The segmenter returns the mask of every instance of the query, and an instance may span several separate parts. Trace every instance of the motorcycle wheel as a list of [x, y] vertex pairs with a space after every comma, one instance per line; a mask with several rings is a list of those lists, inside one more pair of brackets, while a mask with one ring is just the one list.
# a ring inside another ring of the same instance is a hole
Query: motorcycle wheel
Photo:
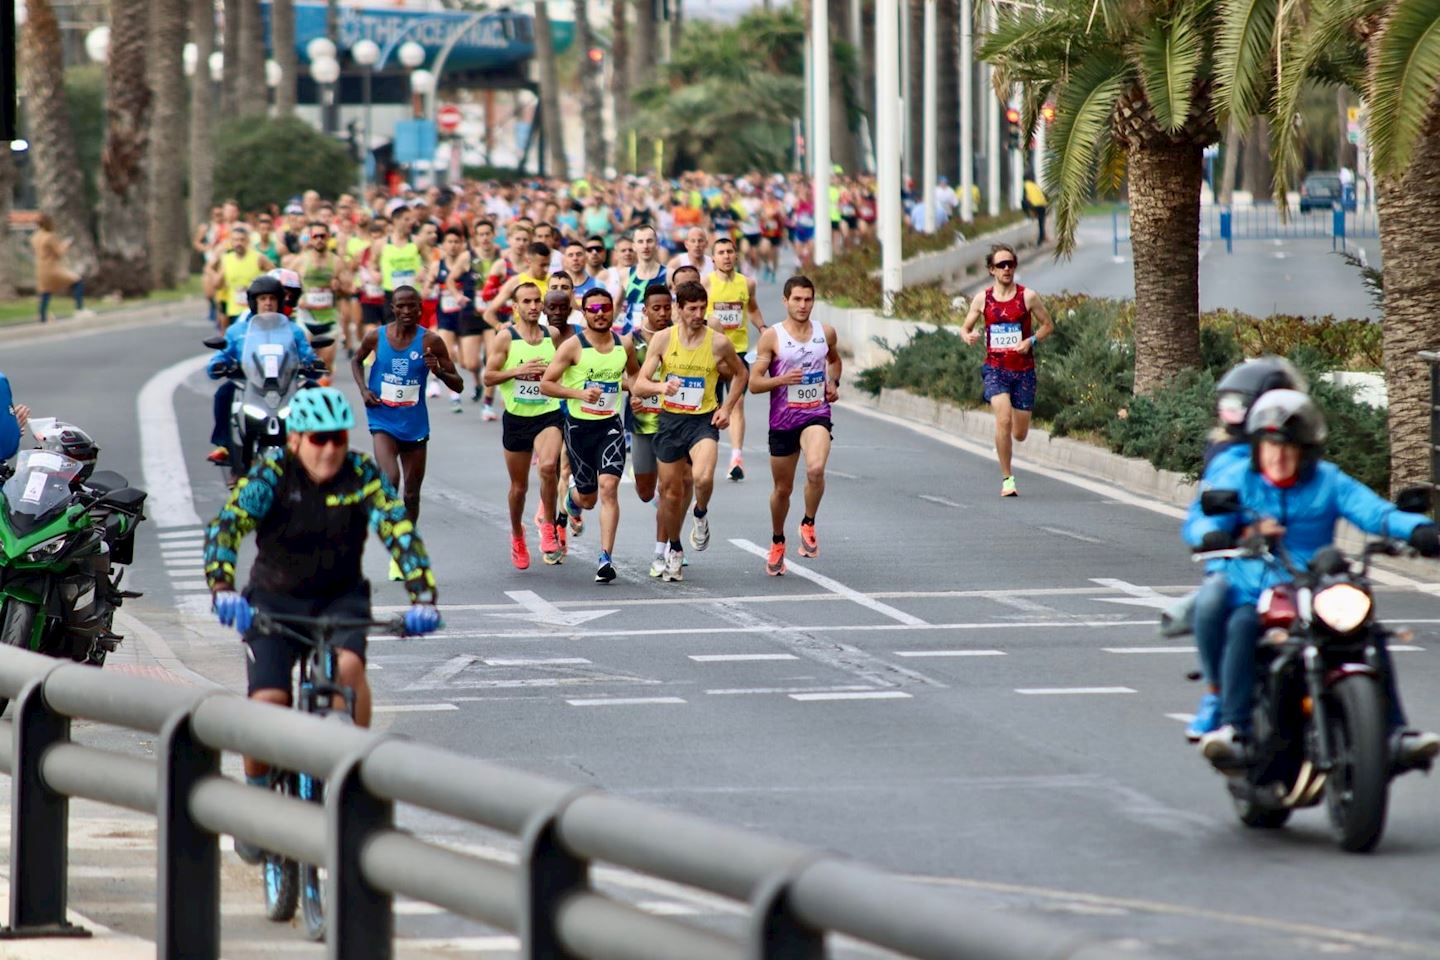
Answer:
[[[12, 600], [4, 605], [3, 613], [0, 617], [0, 644], [6, 645], [28, 650], [38, 610], [32, 605]], [[0, 698], [0, 715], [4, 714], [9, 702], [8, 698]]]
[[[267, 918], [274, 922], [288, 922], [295, 916], [299, 894], [299, 867], [295, 861], [267, 851], [262, 862], [262, 877]], [[284, 776], [277, 779], [273, 787], [278, 793], [287, 794], [293, 793], [293, 777]]]
[[1388, 805], [1388, 758], [1383, 700], [1377, 680], [1372, 676], [1357, 675], [1343, 678], [1332, 688], [1330, 698], [1329, 733], [1335, 764], [1326, 785], [1327, 809], [1336, 839], [1342, 848], [1351, 852], [1367, 852], [1374, 849], [1382, 836]]
[[1253, 829], [1279, 829], [1287, 823], [1292, 811], [1288, 809], [1275, 809], [1260, 806], [1250, 801], [1236, 798], [1233, 802], [1237, 816], [1244, 825]]

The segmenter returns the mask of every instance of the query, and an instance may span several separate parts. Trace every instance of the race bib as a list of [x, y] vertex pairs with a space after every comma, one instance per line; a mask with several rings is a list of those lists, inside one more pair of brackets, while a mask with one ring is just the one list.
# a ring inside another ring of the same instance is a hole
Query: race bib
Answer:
[[526, 403], [544, 403], [547, 398], [542, 394], [540, 386], [540, 377], [532, 379], [523, 379], [517, 378], [515, 382], [514, 398], [517, 402]]
[[618, 410], [620, 392], [618, 383], [593, 381], [584, 382], [583, 389], [588, 390], [596, 386], [602, 391], [599, 400], [593, 404], [586, 401], [582, 402], [580, 409], [583, 413], [596, 416], [605, 416], [613, 414]]
[[743, 325], [743, 304], [735, 302], [717, 302], [714, 307], [713, 315], [723, 331], [732, 331], [741, 329]]
[[997, 351], [1013, 351], [1019, 347], [1022, 337], [1021, 323], [1015, 323], [998, 323], [992, 324], [988, 327], [989, 349]]
[[662, 397], [657, 395], [648, 397], [642, 398], [640, 404], [641, 411], [647, 413], [658, 413], [661, 409]]
[[324, 289], [313, 289], [305, 293], [305, 307], [312, 309], [330, 309], [334, 304], [334, 294], [332, 290]]
[[364, 296], [371, 299], [379, 299], [383, 298], [383, 289], [380, 284], [372, 283], [365, 283], [362, 288]]
[[678, 391], [664, 399], [664, 407], [669, 410], [683, 412], [698, 412], [704, 396], [705, 382], [704, 377], [684, 377], [677, 375], [669, 375], [666, 382], [676, 382], [680, 385]]
[[392, 289], [397, 289], [403, 285], [413, 285], [416, 277], [416, 271], [401, 271], [397, 270], [392, 273]]
[[419, 402], [420, 388], [418, 384], [404, 383], [390, 383], [382, 380], [380, 397], [381, 403], [387, 406], [402, 407], [414, 406]]
[[801, 384], [787, 384], [787, 400], [789, 407], [797, 409], [809, 409], [821, 406], [824, 400], [824, 378], [825, 374], [823, 370], [805, 371]]
[[462, 304], [460, 294], [448, 293], [442, 293], [440, 300], [440, 311], [447, 313], [451, 313], [458, 312], [461, 308]]

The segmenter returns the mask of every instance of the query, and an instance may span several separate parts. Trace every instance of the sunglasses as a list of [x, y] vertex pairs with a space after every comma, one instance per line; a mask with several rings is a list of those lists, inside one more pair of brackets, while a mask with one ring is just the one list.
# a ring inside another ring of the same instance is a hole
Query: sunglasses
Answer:
[[593, 253], [598, 253], [603, 252], [605, 248], [602, 246], [588, 246], [584, 249], [588, 252]]
[[339, 445], [348, 447], [348, 430], [337, 430], [333, 431], [312, 432], [305, 434], [307, 441], [312, 445], [316, 446]]
[[612, 305], [601, 303], [597, 303], [586, 306], [585, 310], [591, 313], [598, 314], [611, 313], [613, 309]]
[[999, 270], [1014, 269], [1018, 263], [1013, 260], [1007, 260], [1005, 261], [995, 261], [992, 268]]

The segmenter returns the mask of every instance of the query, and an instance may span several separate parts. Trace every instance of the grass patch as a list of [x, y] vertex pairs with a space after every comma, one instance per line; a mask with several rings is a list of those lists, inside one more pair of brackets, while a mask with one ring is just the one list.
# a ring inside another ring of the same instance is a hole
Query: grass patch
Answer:
[[[99, 298], [86, 300], [86, 306], [101, 314], [120, 310], [172, 302], [188, 298], [203, 296], [203, 283], [200, 275], [192, 275], [175, 288], [152, 291], [144, 297], [115, 301]], [[38, 322], [38, 296], [30, 296], [0, 303], [0, 326], [11, 326]], [[52, 295], [50, 310], [52, 319], [65, 319], [74, 315], [73, 300], [67, 295]]]

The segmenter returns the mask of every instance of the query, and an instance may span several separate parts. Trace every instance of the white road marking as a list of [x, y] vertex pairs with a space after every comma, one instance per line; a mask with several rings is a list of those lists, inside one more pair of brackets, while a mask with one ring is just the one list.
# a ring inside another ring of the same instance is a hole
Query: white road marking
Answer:
[[1105, 544], [1105, 540], [1054, 527], [1042, 526], [1038, 529], [1063, 537], [1087, 543], [1101, 545]]
[[690, 660], [701, 663], [722, 662], [773, 661], [795, 661], [800, 658], [792, 654], [776, 653], [759, 653], [757, 654], [712, 654], [688, 655]]
[[[843, 596], [859, 605], [909, 626], [923, 626], [926, 621], [874, 599], [830, 578], [814, 572], [801, 564], [793, 564], [788, 567], [790, 573], [812, 582], [833, 593]], [[730, 539], [731, 544], [756, 556], [766, 557], [768, 552], [752, 542], [744, 539]]]
[[1118, 686], [1111, 686], [1107, 687], [1074, 687], [1052, 688], [1016, 688], [1015, 692], [1022, 695], [1036, 696], [1049, 695], [1079, 695], [1102, 694], [1133, 694], [1138, 691], [1128, 687]]
[[912, 694], [901, 691], [868, 691], [864, 692], [817, 693], [796, 693], [788, 695], [791, 699], [803, 702], [853, 700], [902, 699], [912, 699]]
[[1029, 598], [1021, 596], [1012, 596], [1004, 591], [997, 591], [990, 599], [996, 603], [1017, 610], [1022, 613], [1039, 616], [1054, 615], [1058, 613], [1054, 608]]
[[444, 712], [455, 711], [459, 709], [455, 703], [446, 702], [442, 703], [392, 704], [381, 704], [371, 707], [374, 713], [408, 713], [431, 712]]
[[1193, 721], [1195, 715], [1186, 713], [1166, 713], [1165, 717], [1187, 724]]
[[826, 687], [772, 687], [708, 689], [704, 692], [708, 695], [749, 695], [788, 694], [830, 692], [844, 692], [873, 690], [873, 687], [862, 685], [843, 685]]
[[156, 535], [163, 540], [172, 540], [178, 538], [193, 538], [199, 540], [203, 540], [205, 533], [204, 527], [199, 529], [175, 529], [159, 531]]
[[158, 528], [199, 528], [202, 523], [196, 511], [175, 410], [174, 394], [179, 385], [208, 362], [209, 354], [203, 354], [186, 359], [160, 371], [150, 378], [139, 392], [136, 403], [142, 446], [142, 466], [146, 489], [150, 492], [146, 511]]
[[914, 658], [965, 657], [1006, 656], [1004, 651], [989, 649], [971, 649], [969, 650], [929, 650], [907, 651], [894, 651], [894, 655], [901, 657]]
[[1387, 648], [1391, 652], [1423, 652], [1426, 648], [1416, 645], [1392, 645]]
[[1122, 580], [1107, 578], [1091, 578], [1091, 581], [1101, 586], [1110, 587], [1128, 595], [1122, 598], [1096, 598], [1101, 602], [1161, 609], [1166, 609], [1175, 602], [1175, 598], [1165, 596], [1150, 587], [1140, 586]]
[[[770, 624], [738, 627], [709, 627], [687, 626], [683, 632], [690, 635], [880, 632], [915, 630], [924, 631], [967, 630], [1003, 630], [1051, 628], [1112, 629], [1118, 627], [1142, 627], [1154, 629], [1155, 620], [1048, 621], [992, 621], [931, 624], [810, 625], [802, 626]], [[620, 628], [607, 630], [539, 631], [496, 632], [492, 631], [444, 632], [436, 637], [447, 640], [482, 639], [490, 640], [507, 639], [553, 640], [559, 637], [570, 639], [592, 639], [616, 637], [676, 636], [675, 628], [633, 629]], [[395, 637], [371, 636], [370, 643], [392, 641]], [[1413, 620], [1409, 623], [1440, 622]]]
[[545, 600], [533, 591], [522, 590], [520, 591], [506, 591], [506, 595], [522, 608], [523, 612], [499, 614], [504, 617], [530, 620], [537, 623], [559, 626], [575, 626], [619, 611], [612, 609], [565, 612], [553, 604]]
[[203, 544], [181, 543], [176, 542], [162, 545], [161, 552], [163, 558], [168, 559], [190, 557], [203, 558], [204, 554]]
[[588, 665], [592, 663], [589, 659], [576, 657], [567, 658], [486, 658], [480, 661], [488, 666], [497, 667], [559, 666], [564, 665]]
[[684, 704], [688, 702], [682, 698], [674, 697], [655, 697], [653, 698], [613, 698], [571, 699], [566, 701], [569, 705], [578, 707], [591, 706], [646, 705], [655, 704]]
[[1108, 647], [1102, 648], [1103, 652], [1119, 654], [1175, 654], [1190, 653], [1195, 651], [1195, 646], [1147, 646], [1125, 647]]
[[407, 687], [408, 690], [415, 690], [440, 687], [444, 686], [457, 675], [478, 661], [479, 657], [469, 654], [460, 654], [437, 666]]
[[942, 497], [924, 494], [919, 494], [918, 498], [925, 501], [948, 507], [960, 509], [966, 509], [966, 505]]
[[202, 580], [171, 580], [171, 589], [177, 591], [196, 592], [203, 591], [209, 594], [210, 588], [207, 582]]

